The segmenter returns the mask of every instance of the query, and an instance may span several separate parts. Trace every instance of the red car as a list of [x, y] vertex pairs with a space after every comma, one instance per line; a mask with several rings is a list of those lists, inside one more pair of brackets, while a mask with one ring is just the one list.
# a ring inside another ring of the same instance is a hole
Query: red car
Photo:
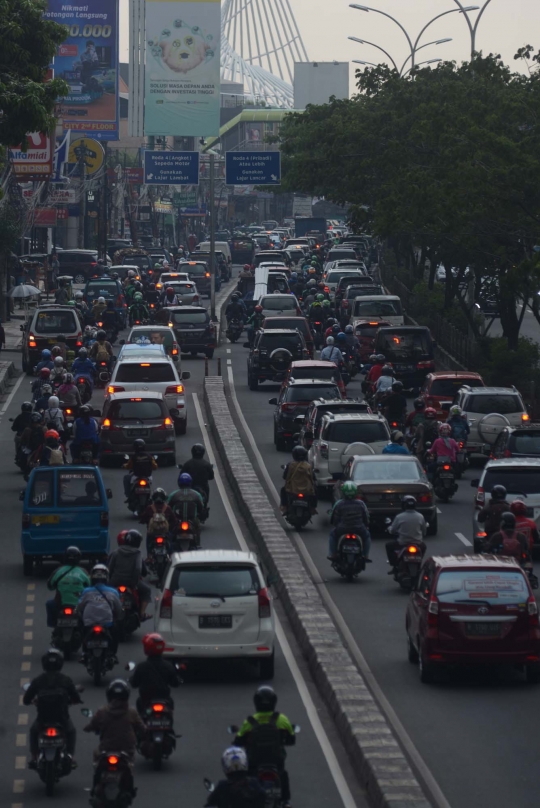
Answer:
[[[430, 373], [426, 376], [420, 392], [420, 397], [424, 399], [427, 407], [436, 408], [438, 420], [445, 421], [448, 416], [448, 409], [452, 404], [456, 394], [463, 385], [468, 385], [472, 387], [484, 387], [485, 383], [478, 373], [466, 371], [439, 371]], [[446, 405], [444, 411], [442, 405]]]
[[354, 333], [358, 339], [360, 344], [359, 352], [361, 361], [365, 364], [369, 363], [369, 358], [374, 352], [375, 337], [379, 328], [392, 325], [391, 323], [383, 321], [358, 321], [356, 325]]
[[524, 666], [528, 682], [540, 683], [540, 628], [537, 604], [527, 577], [515, 559], [490, 555], [448, 556], [430, 557], [422, 566], [415, 590], [411, 594], [406, 613], [406, 626], [409, 662], [419, 662], [420, 678], [423, 683], [431, 683], [437, 670], [446, 665], [497, 665]]

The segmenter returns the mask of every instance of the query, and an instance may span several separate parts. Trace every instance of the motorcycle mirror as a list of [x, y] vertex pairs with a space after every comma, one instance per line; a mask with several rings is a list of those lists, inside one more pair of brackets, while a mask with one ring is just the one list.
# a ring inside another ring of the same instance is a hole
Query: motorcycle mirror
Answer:
[[238, 726], [234, 725], [230, 725], [227, 729], [228, 733], [232, 735], [236, 735], [239, 729]]
[[301, 728], [300, 725], [294, 725], [293, 729], [294, 729], [295, 734], [297, 734], [301, 732]]
[[203, 781], [205, 787], [208, 792], [211, 793], [215, 790], [215, 786], [214, 785], [208, 778], [204, 778]]
[[191, 377], [191, 372], [189, 371], [183, 371], [181, 375], [181, 379], [184, 380], [189, 380]]
[[25, 490], [27, 489], [22, 489], [19, 493], [19, 501], [24, 501], [25, 495]]
[[286, 467], [286, 465], [285, 464], [281, 464], [280, 468], [283, 469], [287, 468]]
[[474, 488], [478, 488], [479, 484], [479, 479], [472, 479], [470, 485]]
[[87, 718], [92, 718], [93, 716], [93, 711], [87, 708], [81, 708], [81, 714]]
[[132, 661], [130, 661], [126, 664], [125, 668], [126, 670], [131, 672], [135, 670], [136, 664]]
[[108, 488], [106, 490], [107, 497], [108, 499], [112, 499], [113, 495], [112, 489]]
[[29, 689], [30, 685], [30, 682], [26, 682], [22, 687], [22, 688], [25, 692]]
[[126, 461], [130, 461], [128, 460], [130, 459], [128, 454], [125, 454], [124, 456], [124, 460]]
[[389, 526], [392, 522], [392, 520], [391, 519], [387, 517], [384, 521], [385, 521], [385, 525]]

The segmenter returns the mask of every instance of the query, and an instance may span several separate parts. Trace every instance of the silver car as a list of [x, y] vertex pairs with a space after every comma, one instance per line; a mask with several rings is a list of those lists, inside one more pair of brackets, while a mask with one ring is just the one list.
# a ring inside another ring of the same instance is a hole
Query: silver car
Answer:
[[167, 283], [166, 288], [172, 287], [173, 288], [180, 305], [199, 305], [201, 298], [198, 292], [196, 284], [192, 281], [189, 280], [185, 281], [176, 281]]
[[102, 465], [108, 460], [133, 453], [133, 443], [138, 438], [144, 439], [148, 452], [166, 460], [171, 465], [176, 463], [175, 432], [174, 423], [163, 394], [152, 391], [133, 391], [110, 394], [104, 402], [100, 432], [100, 461]]

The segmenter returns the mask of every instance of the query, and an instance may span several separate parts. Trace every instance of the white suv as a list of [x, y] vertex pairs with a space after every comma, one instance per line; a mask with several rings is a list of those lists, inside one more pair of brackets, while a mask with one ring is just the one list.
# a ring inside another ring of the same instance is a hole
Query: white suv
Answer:
[[308, 459], [312, 466], [316, 479], [318, 492], [322, 494], [331, 492], [336, 480], [341, 477], [344, 467], [351, 456], [366, 454], [380, 454], [390, 440], [390, 431], [386, 420], [381, 414], [355, 413], [326, 413], [322, 419], [318, 439], [314, 441], [309, 451]]
[[260, 677], [267, 680], [274, 677], [275, 622], [271, 597], [255, 553], [226, 550], [200, 550], [173, 554], [161, 591], [156, 600], [155, 611], [155, 630], [163, 636], [166, 642], [165, 655], [178, 659], [219, 659], [242, 658], [258, 662]]
[[520, 394], [515, 387], [472, 387], [465, 384], [457, 393], [454, 403], [460, 406], [470, 426], [470, 433], [467, 443], [467, 452], [488, 454], [492, 446], [503, 429], [508, 426], [515, 427], [520, 426], [529, 422], [530, 417]]

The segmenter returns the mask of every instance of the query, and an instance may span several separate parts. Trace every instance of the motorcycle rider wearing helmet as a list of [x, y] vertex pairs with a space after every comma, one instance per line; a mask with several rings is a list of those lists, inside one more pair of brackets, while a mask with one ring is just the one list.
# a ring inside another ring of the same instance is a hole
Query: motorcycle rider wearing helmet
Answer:
[[54, 429], [62, 435], [65, 430], [65, 419], [63, 411], [59, 406], [60, 402], [58, 396], [54, 395], [49, 397], [47, 404], [47, 408], [44, 412], [44, 420], [48, 429]]
[[116, 654], [118, 643], [118, 633], [117, 626], [123, 616], [123, 611], [118, 591], [109, 584], [109, 572], [106, 566], [100, 563], [94, 566], [90, 574], [91, 586], [84, 588], [76, 608], [76, 612], [86, 629], [90, 630], [94, 625], [100, 625], [108, 629], [111, 639], [111, 653]]
[[31, 414], [31, 424], [23, 431], [20, 441], [20, 450], [26, 457], [27, 473], [29, 469], [29, 462], [31, 464], [30, 469], [36, 463], [45, 439], [45, 427], [43, 421], [43, 417], [41, 412], [36, 411]]
[[94, 460], [97, 459], [100, 443], [98, 426], [95, 418], [91, 417], [92, 409], [87, 405], [82, 405], [79, 410], [79, 417], [75, 420], [73, 428], [73, 439], [70, 448], [73, 461], [76, 462], [79, 460], [80, 450], [83, 443], [89, 441], [92, 445], [92, 456]]
[[36, 700], [37, 716], [30, 729], [29, 735], [31, 759], [28, 764], [30, 769], [35, 769], [39, 753], [38, 742], [40, 731], [50, 723], [61, 723], [66, 737], [66, 752], [72, 759], [72, 768], [76, 766], [73, 759], [76, 743], [76, 730], [69, 716], [69, 705], [83, 703], [72, 679], [62, 672], [64, 660], [62, 652], [57, 649], [51, 648], [42, 657], [41, 661], [43, 672], [33, 679], [23, 697], [23, 705], [30, 706]]
[[172, 709], [174, 709], [174, 702], [171, 696], [171, 687], [178, 687], [180, 680], [177, 670], [173, 663], [163, 658], [163, 654], [166, 643], [162, 636], [158, 633], [153, 632], [145, 635], [142, 640], [143, 650], [147, 658], [146, 660], [137, 664], [129, 681], [132, 688], [140, 689], [136, 705], [139, 714], [143, 716], [153, 700], [162, 700], [167, 701]]
[[352, 324], [347, 324], [344, 329], [345, 335], [345, 339], [349, 348], [353, 352], [356, 357], [360, 348], [360, 342], [358, 338], [354, 333], [354, 329]]
[[156, 288], [156, 283], [150, 283], [147, 290], [146, 295], [146, 299], [148, 304], [153, 304], [155, 308], [160, 301], [160, 296], [159, 292]]
[[133, 302], [129, 309], [129, 325], [132, 326], [137, 323], [143, 323], [150, 320], [150, 312], [141, 292], [138, 291], [133, 294]]
[[524, 561], [530, 561], [530, 545], [526, 535], [519, 530], [516, 525], [516, 516], [510, 511], [502, 512], [499, 530], [490, 537], [484, 552], [499, 554], [515, 558], [520, 564]]
[[260, 329], [265, 318], [263, 314], [263, 307], [259, 305], [256, 305], [253, 312], [248, 319], [246, 324], [247, 328], [247, 335], [250, 346], [252, 348], [256, 331]]
[[97, 323], [102, 321], [103, 312], [105, 311], [106, 307], [106, 302], [104, 297], [100, 296], [93, 304], [92, 309], [90, 316], [93, 322]]
[[[136, 290], [135, 284], [136, 280], [136, 275], [134, 270], [129, 270], [125, 279], [124, 294], [129, 305], [134, 294]], [[161, 266], [159, 266], [159, 270], [161, 273]]]
[[82, 290], [77, 290], [74, 295], [75, 302], [75, 306], [82, 316], [83, 321], [86, 320], [88, 313], [88, 306], [84, 299]]
[[428, 475], [434, 474], [437, 464], [438, 458], [449, 458], [452, 464], [456, 464], [457, 454], [459, 448], [458, 444], [451, 436], [451, 426], [446, 422], [439, 425], [439, 435], [433, 443], [430, 449], [427, 457], [432, 459], [427, 464]]
[[59, 341], [51, 350], [51, 354], [54, 360], [57, 356], [61, 356], [64, 361], [66, 360], [67, 356], [67, 350], [65, 342], [65, 337], [61, 337], [64, 341], [61, 345]]
[[461, 441], [466, 441], [470, 433], [470, 428], [467, 419], [462, 410], [458, 405], [450, 407], [449, 416], [446, 422], [451, 428], [451, 437], [458, 442]]
[[224, 751], [221, 761], [226, 779], [219, 781], [214, 789], [209, 795], [205, 807], [215, 806], [221, 808], [266, 808], [266, 792], [257, 779], [248, 774], [248, 759], [244, 749], [237, 746], [231, 746]]
[[385, 364], [382, 368], [381, 373], [375, 385], [375, 396], [377, 401], [379, 402], [386, 399], [387, 395], [391, 393], [395, 380], [393, 367], [389, 364]]
[[14, 418], [11, 429], [15, 434], [14, 438], [16, 451], [20, 445], [20, 438], [25, 429], [31, 425], [32, 421], [31, 417], [32, 415], [33, 406], [31, 402], [25, 401], [21, 406], [21, 412]]
[[65, 450], [61, 442], [59, 433], [53, 429], [48, 429], [45, 433], [45, 439], [39, 457], [39, 465], [43, 467], [57, 465], [65, 465], [66, 461]]
[[510, 504], [506, 498], [507, 493], [506, 488], [499, 484], [494, 486], [491, 491], [491, 498], [478, 513], [478, 522], [484, 525], [484, 529], [487, 535], [487, 540], [492, 535], [499, 530], [501, 518], [503, 513], [510, 511]]
[[365, 381], [374, 389], [382, 373], [383, 368], [386, 364], [386, 360], [384, 354], [379, 354], [370, 356], [370, 361], [372, 361], [372, 365], [366, 377]]
[[90, 350], [90, 358], [94, 363], [98, 363], [104, 361], [107, 363], [107, 368], [109, 372], [111, 371], [113, 359], [113, 351], [111, 343], [107, 339], [107, 333], [101, 328], [96, 335], [96, 340]]
[[333, 328], [336, 323], [337, 325], [337, 320], [332, 316], [327, 319], [325, 323], [325, 329], [324, 336], [325, 342], [328, 336], [333, 336]]
[[39, 398], [35, 402], [35, 406], [34, 404], [35, 411], [41, 412], [43, 414], [46, 409], [48, 409], [49, 404], [49, 400], [52, 396], [52, 386], [48, 383], [42, 385], [40, 394]]
[[151, 501], [147, 507], [140, 516], [139, 523], [147, 525], [146, 547], [147, 557], [150, 553], [150, 540], [157, 535], [161, 535], [161, 532], [157, 534], [152, 530], [151, 521], [157, 514], [162, 515], [167, 522], [167, 529], [163, 531], [165, 539], [176, 528], [176, 516], [170, 507], [167, 503], [167, 494], [163, 488], [158, 488], [152, 494]]
[[286, 465], [283, 473], [284, 485], [281, 489], [280, 495], [281, 503], [280, 508], [283, 514], [288, 510], [289, 499], [298, 494], [302, 494], [307, 500], [310, 506], [312, 513], [316, 513], [317, 500], [316, 491], [316, 483], [311, 465], [307, 462], [308, 452], [302, 445], [296, 445], [292, 451], [292, 456], [293, 460]]
[[151, 598], [150, 588], [140, 578], [147, 575], [147, 569], [140, 549], [142, 542], [142, 536], [139, 531], [132, 529], [127, 532], [123, 539], [123, 544], [110, 554], [108, 563], [109, 571], [109, 581], [111, 586], [117, 588], [123, 585], [137, 591], [139, 596], [139, 615], [142, 622], [150, 617], [145, 613]]
[[145, 441], [141, 438], [134, 440], [133, 447], [134, 454], [122, 468], [130, 471], [124, 476], [123, 481], [124, 487], [125, 501], [128, 502], [132, 486], [136, 482], [138, 478], [147, 478], [150, 484], [152, 483], [152, 471], [158, 468], [157, 462], [154, 459], [146, 450], [146, 446]]
[[[82, 346], [79, 350], [77, 358], [73, 362], [71, 371], [74, 377], [82, 376], [86, 378], [90, 386], [90, 393], [93, 394], [94, 378], [96, 369], [94, 364], [88, 356], [88, 349]], [[93, 348], [96, 343], [91, 347]]]
[[[281, 780], [283, 808], [290, 808], [290, 801], [291, 797], [289, 776], [285, 768], [286, 753], [285, 746], [295, 745], [296, 741], [294, 728], [287, 717], [276, 710], [277, 702], [277, 696], [272, 687], [265, 685], [258, 688], [254, 696], [255, 713], [244, 721], [235, 738], [234, 744], [245, 748], [247, 753], [250, 774], [255, 775], [258, 767], [262, 765], [272, 765], [278, 768]], [[262, 742], [264, 738], [264, 749]]]
[[396, 538], [386, 543], [386, 550], [389, 563], [393, 569], [397, 562], [397, 554], [400, 548], [410, 543], [413, 543], [421, 548], [422, 554], [427, 549], [424, 540], [427, 530], [427, 524], [424, 516], [416, 510], [417, 503], [415, 497], [411, 495], [405, 495], [402, 499], [402, 512], [396, 516], [391, 524], [388, 528], [388, 532]]
[[103, 314], [102, 320], [104, 329], [111, 331], [115, 339], [118, 332], [122, 326], [121, 320], [115, 308], [115, 304], [113, 300], [109, 299], [106, 304], [106, 308]]
[[81, 566], [82, 553], [78, 547], [72, 545], [66, 549], [64, 556], [64, 563], [54, 571], [47, 582], [47, 588], [55, 593], [54, 598], [46, 601], [47, 627], [56, 627], [58, 609], [64, 605], [76, 607], [84, 589], [91, 586], [91, 581], [89, 575]]
[[419, 426], [424, 423], [425, 418], [424, 414], [425, 408], [425, 402], [423, 398], [416, 398], [413, 403], [414, 408], [407, 416], [405, 423], [407, 442], [410, 443], [414, 437]]
[[42, 369], [47, 368], [50, 372], [54, 366], [52, 355], [50, 349], [44, 349], [41, 354], [41, 360], [37, 364], [35, 370], [36, 375], [39, 375]]
[[74, 383], [73, 374], [71, 373], [65, 373], [63, 379], [63, 384], [58, 388], [58, 392], [57, 394], [60, 402], [75, 411], [77, 411], [82, 404], [79, 391], [77, 387]]
[[53, 369], [50, 374], [49, 379], [49, 383], [54, 387], [60, 385], [66, 370], [63, 357], [61, 355], [57, 355], [54, 359], [54, 365]]
[[182, 464], [181, 471], [191, 476], [193, 488], [202, 492], [207, 506], [209, 499], [209, 481], [214, 480], [214, 471], [213, 466], [209, 461], [204, 458], [205, 452], [204, 444], [196, 443], [191, 447], [191, 459]]
[[174, 288], [169, 286], [165, 288], [162, 294], [161, 301], [161, 305], [164, 307], [169, 307], [176, 306], [180, 304], [177, 296], [174, 290]]
[[406, 446], [404, 446], [404, 436], [402, 432], [398, 430], [394, 430], [391, 434], [391, 442], [383, 448], [382, 454], [403, 455], [410, 455], [410, 453]]
[[320, 351], [320, 359], [324, 361], [329, 361], [334, 363], [339, 369], [343, 364], [343, 356], [340, 349], [335, 344], [334, 337], [330, 336], [326, 340], [326, 346]]
[[383, 409], [383, 413], [389, 423], [395, 422], [398, 424], [403, 424], [406, 418], [407, 406], [407, 400], [403, 393], [403, 382], [395, 380], [392, 384], [391, 391], [384, 400]]
[[519, 532], [524, 534], [528, 540], [531, 558], [534, 551], [534, 546], [540, 546], [540, 535], [535, 521], [527, 516], [528, 510], [527, 506], [524, 501], [520, 499], [515, 499], [510, 506], [510, 511], [516, 518], [516, 528]]
[[173, 511], [178, 522], [187, 521], [192, 521], [194, 525], [198, 535], [200, 535], [200, 525], [205, 516], [205, 511], [204, 500], [201, 494], [197, 490], [193, 488], [193, 482], [190, 474], [183, 472], [178, 476], [178, 484], [179, 488], [172, 492], [168, 498], [168, 504]]
[[238, 321], [244, 326], [245, 308], [240, 301], [241, 299], [239, 294], [235, 292], [232, 296], [230, 302], [227, 306], [225, 313], [227, 321], [228, 328], [234, 319]]
[[418, 427], [416, 433], [417, 440], [416, 451], [416, 455], [421, 458], [427, 450], [426, 444], [429, 443], [433, 444], [439, 435], [439, 423], [437, 419], [437, 413], [435, 409], [431, 407], [426, 407], [424, 411], [424, 421]]
[[346, 481], [341, 487], [342, 498], [335, 503], [330, 513], [330, 521], [334, 528], [329, 534], [328, 559], [334, 561], [337, 556], [338, 539], [344, 534], [353, 532], [359, 535], [362, 540], [363, 548], [363, 555], [365, 559], [369, 558], [371, 543], [371, 536], [369, 528], [369, 512], [365, 504], [359, 496], [356, 484], [351, 481]]

